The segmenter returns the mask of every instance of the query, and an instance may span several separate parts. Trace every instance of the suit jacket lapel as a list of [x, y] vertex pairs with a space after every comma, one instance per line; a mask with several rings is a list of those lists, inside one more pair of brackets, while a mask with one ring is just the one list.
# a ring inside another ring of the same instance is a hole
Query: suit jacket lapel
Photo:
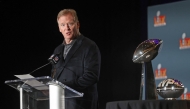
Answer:
[[68, 53], [65, 59], [64, 66], [65, 66], [72, 56], [80, 46], [82, 42], [82, 39], [85, 37], [81, 35], [79, 36], [78, 37], [76, 41]]
[[[57, 68], [59, 68], [60, 69], [60, 68], [63, 69], [64, 66], [62, 66], [64, 62], [63, 51], [64, 51], [64, 44], [62, 44], [62, 46], [59, 47], [55, 54], [59, 54], [59, 58], [61, 59], [59, 60], [60, 62], [58, 63], [58, 65], [57, 65], [58, 67], [56, 68], [57, 71]], [[60, 72], [56, 72], [54, 78], [57, 78], [60, 73]], [[60, 71], [62, 71], [61, 69]], [[57, 52], [57, 51], [59, 51]], [[58, 53], [59, 52], [59, 53]]]
[[[58, 79], [58, 78], [65, 66], [68, 62], [72, 56], [80, 46], [82, 43], [82, 39], [83, 41], [84, 36], [80, 35], [80, 37], [79, 35], [76, 41], [68, 53], [64, 61], [63, 54], [62, 52], [61, 55], [63, 56], [60, 56], [62, 61], [59, 65], [60, 71], [61, 72], [57, 72], [55, 76], [56, 79]], [[63, 48], [61, 49], [64, 49], [64, 45]]]

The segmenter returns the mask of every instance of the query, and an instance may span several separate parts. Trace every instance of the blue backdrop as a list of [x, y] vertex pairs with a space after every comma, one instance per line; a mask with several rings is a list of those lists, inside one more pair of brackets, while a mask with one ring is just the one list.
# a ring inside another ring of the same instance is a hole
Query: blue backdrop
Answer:
[[[163, 45], [160, 52], [154, 60], [152, 60], [152, 63], [157, 86], [163, 80], [167, 78], [173, 78], [178, 80], [182, 82], [185, 87], [184, 94], [180, 97], [177, 99], [184, 99], [184, 95], [185, 95], [185, 99], [189, 99], [190, 100], [190, 51], [190, 1], [179, 1], [181, 2], [177, 2], [160, 5], [150, 6], [148, 8], [148, 39], [162, 39], [163, 41]], [[161, 99], [160, 95], [158, 99]]]

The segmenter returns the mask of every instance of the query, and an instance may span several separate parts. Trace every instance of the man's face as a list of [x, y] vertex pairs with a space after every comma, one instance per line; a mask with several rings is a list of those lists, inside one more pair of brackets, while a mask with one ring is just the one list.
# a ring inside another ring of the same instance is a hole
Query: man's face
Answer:
[[66, 41], [67, 40], [71, 40], [76, 37], [79, 32], [79, 22], [76, 22], [74, 18], [71, 14], [66, 14], [68, 15], [61, 16], [58, 20], [58, 24], [60, 32], [62, 33]]

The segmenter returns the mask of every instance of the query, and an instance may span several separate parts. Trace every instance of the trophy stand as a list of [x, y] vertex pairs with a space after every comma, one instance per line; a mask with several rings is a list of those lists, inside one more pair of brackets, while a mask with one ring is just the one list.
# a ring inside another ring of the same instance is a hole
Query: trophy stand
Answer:
[[156, 90], [156, 86], [155, 82], [154, 75], [152, 68], [152, 63], [150, 62], [144, 62], [146, 63], [142, 63], [142, 69], [141, 78], [140, 93], [139, 100], [153, 100], [158, 99], [157, 93]]

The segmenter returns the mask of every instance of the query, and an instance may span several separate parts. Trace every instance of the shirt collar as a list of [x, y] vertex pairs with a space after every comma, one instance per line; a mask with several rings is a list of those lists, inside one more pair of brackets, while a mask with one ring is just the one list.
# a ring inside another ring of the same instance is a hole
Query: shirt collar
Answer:
[[66, 45], [73, 45], [76, 40], [75, 38], [73, 41], [72, 39], [72, 42], [68, 44], [66, 44], [65, 40], [63, 40], [63, 44]]

